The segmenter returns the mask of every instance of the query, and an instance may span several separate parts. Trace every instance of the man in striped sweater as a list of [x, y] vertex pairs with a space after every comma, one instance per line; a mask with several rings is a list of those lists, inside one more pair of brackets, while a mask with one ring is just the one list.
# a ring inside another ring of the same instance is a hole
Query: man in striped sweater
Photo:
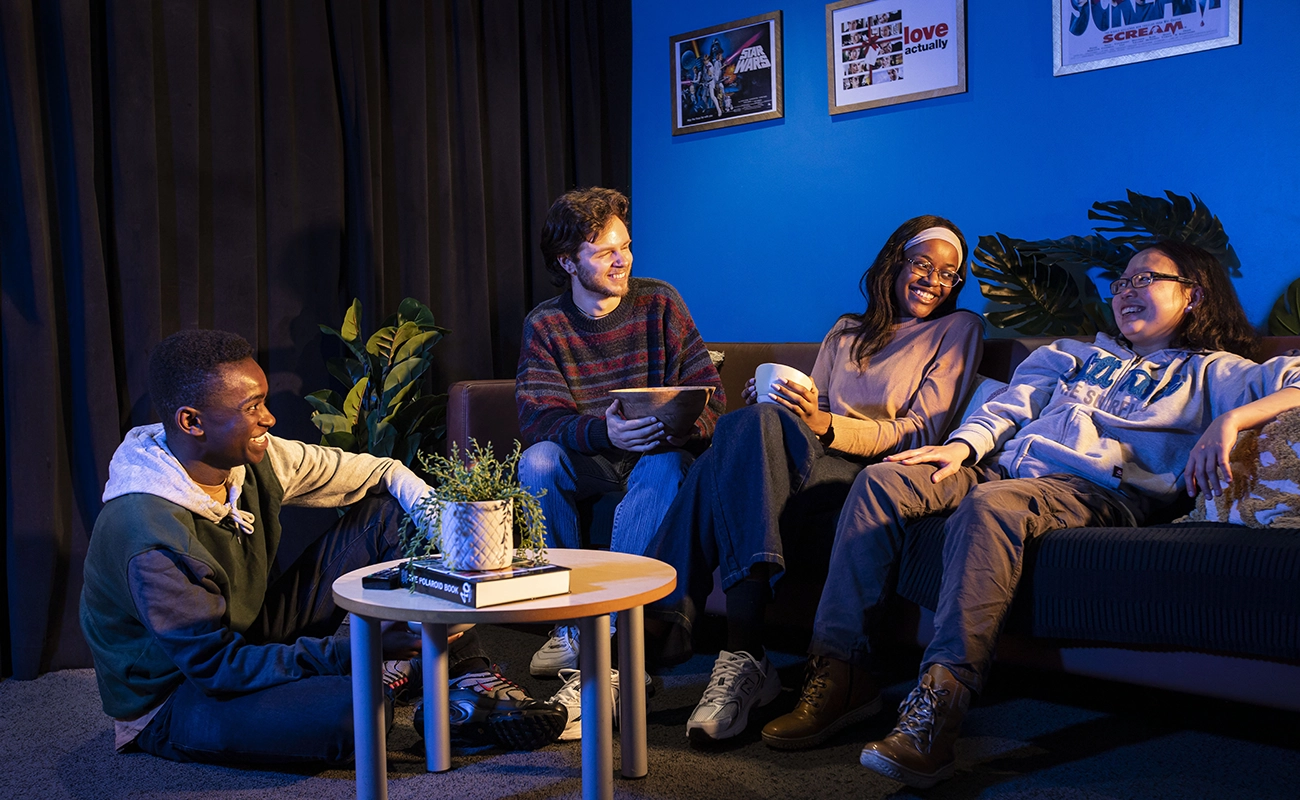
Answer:
[[[690, 442], [667, 435], [662, 424], [654, 418], [626, 419], [611, 389], [704, 384], [717, 388], [689, 440], [707, 439], [726, 404], [721, 381], [682, 298], [670, 285], [656, 280], [631, 277], [632, 257], [628, 228], [629, 200], [615, 189], [593, 188], [568, 192], [552, 204], [542, 231], [541, 248], [554, 285], [567, 288], [561, 295], [538, 305], [525, 320], [516, 384], [517, 405], [523, 438], [528, 447], [520, 462], [520, 480], [532, 490], [547, 490], [541, 501], [546, 518], [549, 547], [581, 547], [577, 501], [609, 492], [627, 491], [615, 512], [610, 549], [642, 555], [691, 464]], [[552, 675], [577, 665], [577, 628], [561, 625], [530, 665], [534, 675]]]

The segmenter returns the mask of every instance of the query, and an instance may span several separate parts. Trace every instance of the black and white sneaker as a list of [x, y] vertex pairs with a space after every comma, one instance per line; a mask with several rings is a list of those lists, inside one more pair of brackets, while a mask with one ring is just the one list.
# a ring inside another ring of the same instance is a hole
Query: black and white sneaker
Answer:
[[407, 705], [420, 695], [422, 688], [422, 674], [420, 657], [403, 661], [385, 661], [382, 666], [382, 677], [384, 690], [394, 705]]
[[[532, 750], [554, 742], [566, 726], [567, 714], [563, 706], [552, 702], [543, 702], [531, 698], [523, 688], [507, 680], [493, 670], [466, 674], [449, 682], [449, 715], [452, 743], [474, 746], [496, 743], [508, 749]], [[423, 735], [423, 703], [416, 706], [413, 724], [418, 734]]]
[[702, 697], [687, 722], [687, 736], [697, 744], [734, 737], [746, 729], [751, 709], [771, 703], [779, 694], [781, 686], [777, 672], [765, 656], [760, 661], [744, 650], [734, 653], [723, 650], [716, 661]]

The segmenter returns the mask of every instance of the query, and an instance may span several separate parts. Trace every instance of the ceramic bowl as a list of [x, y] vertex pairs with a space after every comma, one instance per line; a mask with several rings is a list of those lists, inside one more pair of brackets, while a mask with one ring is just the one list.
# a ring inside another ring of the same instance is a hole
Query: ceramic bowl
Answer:
[[628, 419], [654, 417], [662, 423], [669, 434], [679, 437], [689, 435], [693, 430], [696, 421], [705, 408], [715, 387], [685, 386], [611, 390], [611, 394], [614, 399], [620, 400], [624, 417]]

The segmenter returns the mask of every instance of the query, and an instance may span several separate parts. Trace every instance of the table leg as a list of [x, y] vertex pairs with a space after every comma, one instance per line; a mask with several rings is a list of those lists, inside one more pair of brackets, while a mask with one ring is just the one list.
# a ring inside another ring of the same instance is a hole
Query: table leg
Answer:
[[382, 696], [380, 622], [351, 613], [350, 628], [356, 781], [358, 800], [387, 800], [386, 772], [386, 720]]
[[609, 614], [579, 619], [581, 688], [582, 782], [584, 800], [612, 800], [613, 793], [612, 758], [612, 708], [610, 683]]
[[648, 772], [644, 659], [643, 607], [638, 606], [618, 613], [620, 680], [621, 689], [620, 700], [621, 771], [623, 776], [629, 778], [643, 778]]
[[448, 652], [447, 629], [446, 624], [422, 623], [421, 627], [422, 645], [423, 709], [426, 768], [427, 772], [444, 772], [451, 769], [449, 717]]

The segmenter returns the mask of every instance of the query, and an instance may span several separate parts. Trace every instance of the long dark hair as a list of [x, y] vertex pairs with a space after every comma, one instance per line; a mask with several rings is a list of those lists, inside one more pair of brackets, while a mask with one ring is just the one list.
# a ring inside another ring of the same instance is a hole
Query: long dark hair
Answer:
[[1148, 248], [1160, 252], [1176, 264], [1182, 276], [1193, 281], [1202, 288], [1202, 302], [1185, 314], [1174, 343], [1178, 347], [1195, 350], [1223, 350], [1254, 360], [1258, 345], [1258, 335], [1248, 320], [1225, 268], [1215, 257], [1200, 247], [1183, 242], [1164, 240]]
[[[867, 302], [866, 310], [860, 314], [845, 314], [840, 319], [847, 322], [842, 332], [854, 336], [853, 359], [861, 364], [884, 348], [892, 337], [892, 330], [898, 315], [898, 302], [894, 288], [899, 273], [905, 268], [904, 249], [907, 242], [922, 231], [931, 227], [944, 227], [953, 232], [962, 243], [959, 268], [964, 279], [969, 252], [965, 238], [960, 229], [948, 219], [932, 215], [922, 215], [908, 220], [898, 227], [890, 236], [860, 280], [860, 290]], [[949, 294], [928, 318], [938, 318], [957, 310], [957, 299], [966, 281], [963, 280], [950, 290]]]

